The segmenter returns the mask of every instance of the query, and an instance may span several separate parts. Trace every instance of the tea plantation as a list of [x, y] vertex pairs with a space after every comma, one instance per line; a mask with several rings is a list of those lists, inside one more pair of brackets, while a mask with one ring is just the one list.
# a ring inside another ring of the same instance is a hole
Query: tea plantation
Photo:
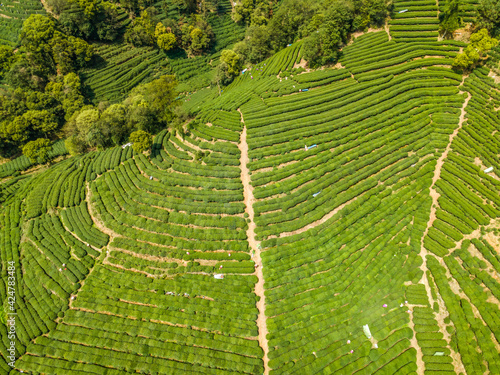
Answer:
[[0, 3], [0, 44], [4, 44], [14, 46], [18, 43], [18, 35], [24, 20], [28, 18], [32, 14], [44, 14], [46, 13], [42, 4], [39, 0], [24, 0], [20, 1], [10, 0], [2, 0]]
[[[344, 48], [338, 65], [314, 70], [296, 70], [302, 60], [303, 42], [296, 42], [245, 72], [221, 92], [215, 89], [202, 89], [182, 97], [183, 106], [196, 115], [184, 132], [164, 130], [155, 136], [150, 152], [138, 153], [125, 146], [68, 158], [33, 173], [18, 173], [30, 165], [25, 159], [0, 165], [0, 235], [1, 275], [0, 374], [262, 374], [451, 375], [500, 374], [500, 116], [500, 86], [496, 80], [500, 57], [498, 46], [486, 64], [464, 76], [451, 69], [452, 60], [465, 44], [454, 40], [437, 40], [439, 2], [395, 0], [395, 15], [384, 28], [364, 33]], [[131, 85], [149, 76], [138, 67], [163, 63], [158, 50], [115, 48], [99, 50], [109, 64], [85, 74], [96, 95], [112, 100], [120, 95], [120, 79]], [[207, 63], [205, 57], [168, 63], [187, 80], [192, 70]], [[114, 69], [121, 64], [130, 68], [119, 77]], [[60, 145], [53, 150], [54, 155], [66, 154]]]

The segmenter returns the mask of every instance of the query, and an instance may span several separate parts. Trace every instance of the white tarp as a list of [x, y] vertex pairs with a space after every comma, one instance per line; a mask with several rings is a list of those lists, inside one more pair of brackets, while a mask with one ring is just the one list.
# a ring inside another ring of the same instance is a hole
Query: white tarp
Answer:
[[363, 330], [365, 335], [366, 335], [368, 339], [371, 339], [372, 336], [369, 328], [368, 324], [367, 324], [363, 326]]

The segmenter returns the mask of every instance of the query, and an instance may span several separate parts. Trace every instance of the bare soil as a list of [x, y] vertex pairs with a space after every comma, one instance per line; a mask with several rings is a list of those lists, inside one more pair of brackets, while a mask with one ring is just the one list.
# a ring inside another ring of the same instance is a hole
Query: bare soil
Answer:
[[[255, 292], [259, 299], [257, 306], [259, 312], [257, 320], [259, 335], [258, 337], [259, 343], [264, 352], [264, 374], [269, 374], [270, 370], [268, 363], [268, 350], [267, 332], [268, 334], [265, 311], [265, 302], [263, 268], [261, 256], [260, 244], [255, 240], [255, 229], [253, 203], [255, 200], [253, 194], [253, 188], [251, 184], [249, 172], [247, 165], [249, 161], [248, 154], [248, 145], [246, 139], [246, 127], [245, 125], [241, 134], [239, 148], [241, 152], [240, 164], [241, 170], [241, 178], [244, 188], [244, 195], [245, 211], [249, 216], [250, 222], [248, 226], [247, 235], [249, 245], [254, 253], [252, 258], [256, 265], [256, 269], [254, 274], [258, 277], [258, 281], [255, 287]], [[242, 122], [244, 122], [240, 109], [237, 110], [240, 112]]]
[[307, 61], [303, 59], [300, 59], [302, 60], [298, 63], [295, 63], [293, 67], [294, 69], [297, 68], [303, 68], [307, 70]]
[[[438, 199], [440, 195], [434, 188], [435, 184], [439, 180], [442, 167], [451, 147], [452, 142], [462, 127], [465, 116], [465, 109], [471, 97], [469, 93], [462, 106], [459, 122], [457, 127], [449, 137], [449, 141], [444, 151], [437, 161], [430, 189], [430, 195], [432, 199], [432, 204], [429, 219], [421, 239], [421, 250], [419, 255], [422, 257], [423, 262], [420, 268], [423, 272], [423, 276], [419, 283], [424, 285], [426, 289], [429, 301], [432, 307], [434, 302], [426, 272], [427, 272], [426, 257], [429, 253], [424, 246], [424, 239], [436, 218], [436, 211], [438, 207]], [[447, 345], [452, 354], [454, 368], [456, 373], [464, 372], [464, 368], [459, 354], [454, 352], [451, 347]], [[446, 325], [444, 322], [444, 314], [438, 314], [436, 317], [437, 322], [441, 332], [446, 332]], [[458, 289], [458, 283], [453, 278], [449, 286], [453, 289]], [[417, 374], [422, 375], [425, 370], [422, 366], [418, 365]], [[444, 267], [444, 262], [441, 257], [436, 257]], [[445, 267], [448, 274], [449, 270]], [[456, 284], [453, 283], [454, 280]], [[442, 307], [444, 308], [444, 303]]]
[[390, 34], [390, 31], [388, 22], [386, 20], [385, 26], [384, 24], [384, 29], [386, 32], [388, 36], [390, 42], [392, 39], [392, 38]]

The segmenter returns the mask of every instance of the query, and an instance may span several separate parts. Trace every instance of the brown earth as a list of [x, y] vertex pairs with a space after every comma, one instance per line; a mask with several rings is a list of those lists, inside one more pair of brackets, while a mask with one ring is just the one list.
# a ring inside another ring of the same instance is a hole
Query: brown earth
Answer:
[[[255, 200], [253, 194], [253, 188], [251, 184], [249, 172], [247, 166], [249, 161], [248, 154], [248, 145], [246, 139], [246, 127], [244, 127], [241, 134], [239, 148], [241, 152], [241, 156], [240, 161], [241, 165], [241, 178], [244, 188], [244, 200], [246, 208], [245, 211], [248, 214], [250, 221], [248, 225], [247, 236], [250, 248], [254, 254], [252, 258], [256, 266], [255, 275], [259, 278], [255, 288], [255, 292], [259, 299], [257, 303], [257, 307], [259, 311], [257, 322], [259, 334], [258, 341], [264, 352], [264, 374], [269, 374], [270, 369], [268, 363], [268, 348], [267, 333], [268, 333], [266, 320], [265, 309], [264, 278], [263, 276], [260, 243], [255, 238], [255, 229], [253, 203]], [[241, 115], [241, 120], [243, 123], [243, 116], [239, 108], [238, 110]]]

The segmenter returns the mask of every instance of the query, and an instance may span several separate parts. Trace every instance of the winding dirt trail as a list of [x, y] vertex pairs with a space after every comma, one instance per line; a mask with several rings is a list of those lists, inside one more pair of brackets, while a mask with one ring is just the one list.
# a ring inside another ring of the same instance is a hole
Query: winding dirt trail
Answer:
[[387, 20], [386, 23], [384, 25], [384, 29], [388, 36], [388, 40], [391, 41], [392, 39], [392, 37], [390, 33], [390, 30], [389, 25]]
[[43, 6], [47, 13], [48, 13], [52, 16], [57, 19], [59, 19], [59, 15], [55, 14], [51, 8], [48, 5], [46, 1], [47, 0], [41, 0], [41, 2]]
[[[240, 138], [239, 148], [241, 152], [240, 164], [241, 166], [241, 178], [244, 188], [244, 202], [246, 207], [245, 211], [248, 213], [250, 222], [248, 224], [247, 236], [250, 248], [254, 252], [253, 259], [256, 265], [255, 275], [259, 278], [255, 288], [255, 293], [259, 298], [257, 305], [259, 312], [257, 320], [258, 329], [259, 333], [258, 337], [259, 343], [264, 352], [264, 374], [269, 374], [268, 357], [267, 325], [266, 321], [265, 310], [264, 280], [262, 268], [262, 263], [260, 245], [255, 238], [255, 229], [253, 205], [254, 200], [253, 192], [253, 188], [250, 182], [250, 175], [247, 166], [249, 161], [248, 154], [248, 145], [246, 139], [247, 129], [244, 125]], [[244, 123], [242, 112], [238, 109], [241, 116], [241, 122]]]
[[[428, 269], [426, 263], [426, 256], [430, 254], [424, 246], [424, 239], [436, 218], [436, 211], [438, 207], [438, 199], [440, 195], [435, 189], [434, 187], [436, 183], [440, 178], [441, 169], [450, 150], [453, 139], [455, 138], [462, 127], [465, 117], [466, 112], [465, 109], [471, 97], [470, 93], [467, 93], [468, 95], [462, 106], [458, 126], [449, 137], [449, 141], [444, 151], [437, 161], [430, 189], [430, 195], [432, 199], [432, 203], [430, 212], [430, 216], [425, 229], [424, 233], [421, 238], [421, 250], [419, 254], [423, 261], [423, 262], [420, 268], [423, 272], [423, 276], [419, 283], [425, 286], [431, 308], [436, 301], [432, 298], [431, 290], [426, 273]], [[448, 345], [451, 352], [452, 362], [456, 373], [465, 372], [464, 367], [459, 353], [457, 353]], [[446, 337], [446, 325], [444, 322], [444, 317], [441, 313], [436, 316], [437, 322], [441, 332], [444, 333], [444, 337]], [[423, 375], [425, 370], [426, 369], [419, 365], [417, 371], [417, 375]], [[421, 348], [416, 348], [417, 352], [421, 352]], [[443, 259], [436, 257], [441, 263]]]

